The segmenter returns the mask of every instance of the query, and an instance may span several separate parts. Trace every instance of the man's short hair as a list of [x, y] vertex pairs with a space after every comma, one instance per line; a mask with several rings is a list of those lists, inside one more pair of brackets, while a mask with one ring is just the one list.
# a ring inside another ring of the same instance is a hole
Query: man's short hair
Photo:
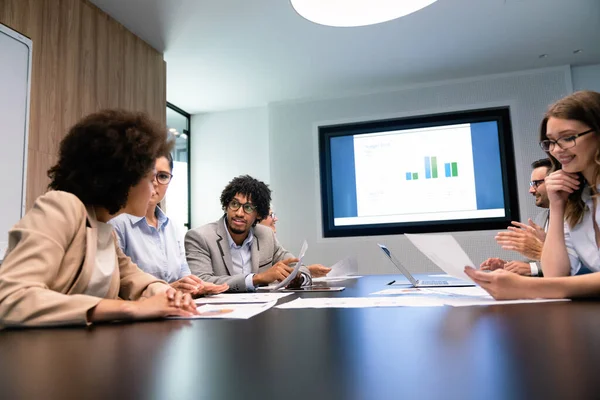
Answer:
[[552, 163], [550, 159], [548, 158], [545, 158], [534, 161], [531, 165], [532, 169], [536, 169], [541, 167], [545, 167], [549, 169], [553, 168], [552, 167]]
[[267, 216], [268, 217], [271, 199], [271, 191], [267, 184], [248, 175], [233, 178], [224, 189], [220, 197], [220, 200], [223, 210], [227, 209], [228, 205], [238, 193], [249, 198], [253, 204], [257, 207], [257, 218], [255, 223]]

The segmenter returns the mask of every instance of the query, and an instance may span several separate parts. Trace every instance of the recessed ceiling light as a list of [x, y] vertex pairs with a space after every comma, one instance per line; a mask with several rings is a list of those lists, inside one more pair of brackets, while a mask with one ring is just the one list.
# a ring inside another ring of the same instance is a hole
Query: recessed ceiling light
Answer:
[[362, 26], [380, 23], [392, 20], [410, 14], [428, 6], [438, 0], [291, 0], [291, 3], [296, 12], [308, 20], [318, 24], [337, 27], [351, 27]]
[[579, 54], [583, 52], [583, 50], [581, 49], [577, 49], [573, 51], [573, 54]]
[[548, 57], [548, 54], [540, 54], [538, 57], [538, 58], [543, 59]]

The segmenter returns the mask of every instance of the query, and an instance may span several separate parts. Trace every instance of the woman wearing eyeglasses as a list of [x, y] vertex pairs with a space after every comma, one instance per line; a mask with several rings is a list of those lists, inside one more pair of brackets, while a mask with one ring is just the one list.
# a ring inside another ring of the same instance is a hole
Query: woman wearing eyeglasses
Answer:
[[168, 218], [158, 205], [164, 198], [173, 175], [173, 158], [169, 152], [157, 159], [155, 164], [156, 174], [153, 182], [154, 190], [147, 207], [145, 216], [138, 216], [123, 214], [111, 220], [110, 224], [114, 227], [118, 237], [120, 246], [124, 253], [144, 271], [167, 282], [174, 288], [190, 294], [195, 297], [202, 295], [220, 293], [228, 290], [228, 284], [218, 285], [204, 281], [192, 274], [186, 261], [185, 250], [182, 242], [183, 236], [173, 221]]
[[269, 214], [259, 222], [260, 224], [268, 227], [272, 229], [275, 234], [276, 232], [276, 223], [278, 219], [275, 213], [271, 207], [269, 210]]
[[553, 164], [553, 172], [544, 180], [550, 203], [550, 220], [541, 260], [546, 278], [538, 279], [525, 278], [500, 270], [488, 274], [467, 268], [466, 273], [497, 299], [528, 298], [544, 297], [551, 298], [590, 296], [600, 294], [600, 274], [596, 273], [572, 277], [583, 265], [594, 272], [600, 272], [600, 237], [598, 201], [598, 190], [600, 186], [600, 93], [589, 91], [580, 91], [563, 98], [551, 106], [542, 120], [540, 131], [540, 147], [549, 154]]

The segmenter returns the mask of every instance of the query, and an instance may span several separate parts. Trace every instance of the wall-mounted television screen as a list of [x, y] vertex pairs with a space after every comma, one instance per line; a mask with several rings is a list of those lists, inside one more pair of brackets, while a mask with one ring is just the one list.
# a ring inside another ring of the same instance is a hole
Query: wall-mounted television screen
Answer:
[[512, 134], [509, 109], [504, 107], [396, 119], [345, 124], [319, 127], [319, 140], [323, 235], [327, 237], [359, 236], [410, 233], [499, 229], [504, 228], [519, 216]]

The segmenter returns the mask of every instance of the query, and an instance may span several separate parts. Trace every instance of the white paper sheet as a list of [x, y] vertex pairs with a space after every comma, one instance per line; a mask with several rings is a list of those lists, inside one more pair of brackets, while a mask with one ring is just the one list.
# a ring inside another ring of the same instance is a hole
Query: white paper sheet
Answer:
[[472, 286], [470, 287], [445, 287], [427, 288], [423, 288], [423, 292], [435, 295], [440, 295], [462, 297], [479, 297], [492, 298], [485, 290], [478, 286]]
[[523, 299], [519, 300], [505, 300], [501, 301], [495, 300], [490, 296], [489, 298], [461, 297], [456, 297], [448, 298], [445, 302], [447, 305], [455, 307], [473, 306], [496, 305], [526, 304], [535, 303], [557, 302], [570, 301], [572, 300], [568, 299], [537, 299], [527, 300]]
[[472, 280], [464, 273], [465, 266], [475, 266], [453, 236], [449, 235], [413, 234], [405, 234], [406, 237], [425, 255], [440, 268], [448, 274], [456, 278], [468, 281]]
[[432, 294], [420, 288], [406, 287], [408, 288], [400, 288], [386, 289], [375, 292], [370, 294], [371, 295], [428, 295]]
[[292, 272], [285, 279], [274, 286], [271, 290], [277, 290], [285, 287], [296, 277], [299, 272], [299, 269], [302, 264], [302, 261], [308, 247], [306, 240], [304, 240], [299, 254], [297, 258], [299, 259], [294, 268]]
[[205, 304], [210, 304], [229, 303], [233, 304], [248, 303], [265, 303], [278, 300], [294, 293], [275, 292], [277, 293], [224, 293], [195, 299], [195, 303], [198, 305]]
[[362, 276], [356, 275], [350, 275], [346, 276], [342, 276], [330, 277], [328, 276], [316, 278], [312, 278], [312, 282], [314, 283], [321, 282], [330, 282], [328, 283], [335, 282], [339, 282], [351, 279], [355, 279], [362, 278]]
[[361, 308], [384, 307], [399, 307], [403, 306], [418, 307], [436, 307], [444, 305], [440, 298], [420, 296], [404, 296], [402, 297], [371, 297], [319, 298], [300, 298], [280, 305], [275, 308], [284, 309], [325, 308]]
[[167, 319], [248, 319], [273, 307], [276, 303], [276, 301], [272, 301], [267, 303], [239, 304], [210, 304], [198, 306], [197, 308], [200, 314], [189, 317], [167, 317]]
[[404, 297], [418, 295], [433, 299], [434, 298], [444, 305], [458, 307], [484, 305], [496, 305], [519, 304], [550, 302], [561, 301], [570, 301], [567, 299], [541, 299], [525, 300], [527, 299], [502, 301], [494, 300], [485, 290], [480, 287], [450, 287], [446, 288], [421, 288], [387, 289], [372, 293], [372, 295], [398, 295]]
[[356, 259], [352, 257], [348, 257], [339, 261], [331, 266], [331, 271], [327, 275], [328, 278], [343, 277], [350, 276], [358, 274], [358, 267]]

